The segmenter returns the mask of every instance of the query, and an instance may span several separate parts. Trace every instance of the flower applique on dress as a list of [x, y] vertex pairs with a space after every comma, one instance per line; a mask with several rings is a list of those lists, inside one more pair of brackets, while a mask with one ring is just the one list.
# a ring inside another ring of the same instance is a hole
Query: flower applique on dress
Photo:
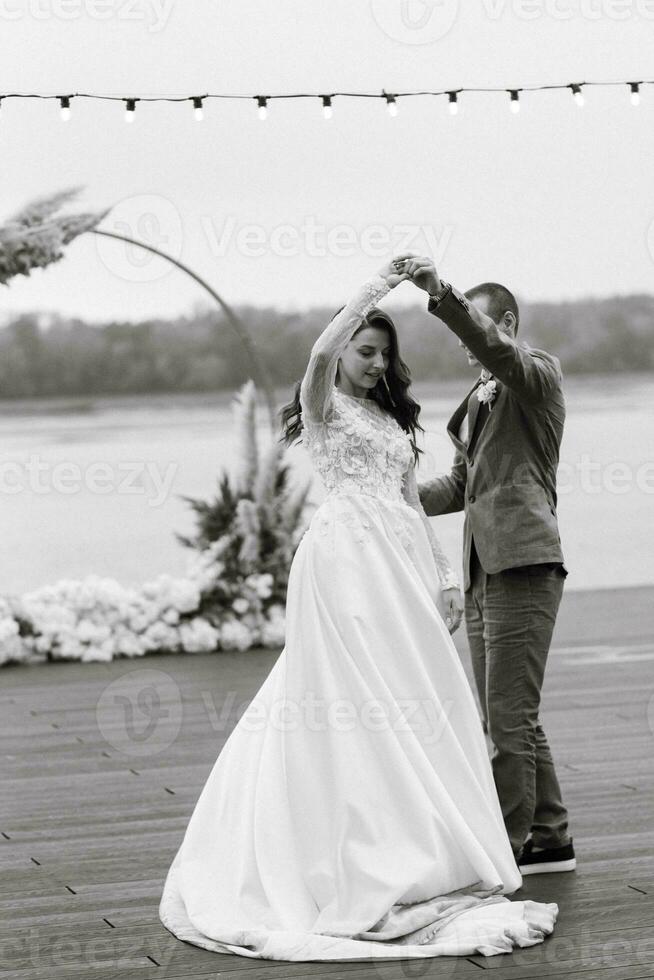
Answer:
[[321, 507], [315, 518], [320, 533], [326, 535], [335, 522], [348, 527], [357, 542], [364, 543], [374, 524], [374, 514], [368, 514], [351, 495], [366, 495], [366, 506], [378, 514], [380, 506], [402, 544], [409, 548], [414, 542], [414, 525], [419, 516], [406, 502], [402, 493], [404, 475], [411, 462], [413, 453], [409, 437], [394, 419], [371, 399], [359, 399], [342, 392], [335, 384], [332, 413], [328, 423], [305, 423], [306, 445], [313, 463], [327, 490], [327, 501], [339, 498], [336, 506], [329, 508]]

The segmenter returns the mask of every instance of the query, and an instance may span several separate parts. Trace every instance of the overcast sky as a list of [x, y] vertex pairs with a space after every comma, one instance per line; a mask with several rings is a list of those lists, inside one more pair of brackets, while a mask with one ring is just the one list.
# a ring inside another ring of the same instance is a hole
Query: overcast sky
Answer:
[[[530, 300], [654, 291], [654, 248], [654, 86], [644, 90], [640, 107], [631, 107], [627, 89], [587, 89], [585, 108], [577, 108], [569, 91], [523, 95], [521, 113], [510, 114], [507, 95], [462, 95], [460, 114], [450, 118], [444, 98], [400, 99], [398, 118], [390, 118], [381, 100], [335, 100], [333, 119], [325, 121], [317, 101], [274, 102], [264, 123], [251, 102], [208, 102], [203, 123], [195, 122], [189, 104], [138, 104], [133, 125], [125, 125], [121, 103], [74, 101], [72, 119], [63, 124], [56, 103], [5, 99], [0, 113], [1, 211], [3, 218], [35, 196], [81, 184], [83, 208], [114, 206], [102, 225], [170, 250], [207, 278], [231, 302], [297, 307], [338, 304], [392, 252], [407, 246], [437, 256], [442, 274], [462, 289], [483, 279], [500, 279]], [[206, 92], [389, 91], [653, 78], [654, 0], [407, 0], [89, 0], [0, 0], [0, 92], [184, 95]], [[1, 315], [27, 309], [52, 310], [99, 320], [188, 313], [203, 295], [189, 279], [142, 255], [88, 235], [72, 246], [63, 262], [15, 282], [1, 293]], [[396, 301], [414, 302], [411, 286], [403, 285]]]

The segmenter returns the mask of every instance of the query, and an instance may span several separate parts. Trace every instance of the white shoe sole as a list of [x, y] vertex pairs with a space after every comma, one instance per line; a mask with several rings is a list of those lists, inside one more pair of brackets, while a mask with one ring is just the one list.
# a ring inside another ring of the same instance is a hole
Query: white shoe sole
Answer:
[[519, 867], [522, 876], [545, 873], [551, 873], [571, 871], [576, 870], [576, 858], [561, 861], [544, 862], [535, 864], [531, 864]]

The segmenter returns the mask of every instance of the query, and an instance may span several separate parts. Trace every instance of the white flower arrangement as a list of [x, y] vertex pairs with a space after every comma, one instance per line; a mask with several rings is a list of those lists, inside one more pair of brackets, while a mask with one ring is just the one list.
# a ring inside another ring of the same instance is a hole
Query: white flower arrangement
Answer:
[[205, 505], [200, 509], [213, 520], [232, 515], [213, 542], [204, 533], [191, 543], [196, 549], [188, 560], [185, 576], [175, 577], [165, 573], [137, 588], [123, 586], [114, 579], [91, 575], [82, 580], [63, 579], [20, 596], [0, 597], [0, 664], [49, 660], [109, 661], [116, 657], [139, 657], [151, 652], [194, 653], [282, 646], [285, 639], [285, 594], [291, 560], [303, 530], [301, 519], [309, 485], [291, 491], [285, 487], [285, 471], [279, 446], [274, 444], [259, 464], [255, 436], [254, 386], [249, 381], [240, 392], [238, 403], [242, 425], [241, 463], [234, 486], [226, 489], [230, 500], [219, 499], [212, 509]]
[[250, 575], [243, 584], [244, 593], [232, 601], [232, 612], [219, 623], [213, 622], [199, 613], [202, 602], [202, 587], [195, 575], [199, 572], [204, 586], [202, 561], [189, 562], [188, 578], [179, 578], [163, 575], [137, 589], [124, 588], [115, 580], [90, 576], [80, 581], [64, 580], [9, 600], [2, 600], [0, 607], [0, 663], [71, 659], [87, 662], [112, 660], [115, 656], [138, 657], [150, 652], [209, 652], [224, 649], [246, 650], [258, 644], [269, 647], [284, 644], [284, 607], [276, 603], [264, 612], [260, 602], [272, 593], [272, 575]]

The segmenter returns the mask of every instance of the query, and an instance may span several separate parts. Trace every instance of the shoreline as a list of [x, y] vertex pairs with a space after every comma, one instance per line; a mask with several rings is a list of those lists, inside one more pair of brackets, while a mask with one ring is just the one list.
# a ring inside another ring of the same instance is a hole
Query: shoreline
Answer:
[[[193, 403], [203, 399], [220, 406], [229, 405], [239, 389], [235, 388], [217, 388], [186, 390], [177, 389], [136, 392], [86, 392], [64, 395], [0, 396], [0, 408], [9, 414], [39, 414], [43, 408], [63, 414], [80, 411], [93, 411], [101, 407], [120, 406], [125, 408], [151, 402], [154, 406], [173, 400]], [[639, 371], [589, 372], [564, 373], [564, 383], [580, 389], [600, 386], [602, 393], [629, 390], [630, 382], [652, 380], [654, 373], [650, 368]], [[468, 388], [476, 376], [474, 370], [463, 368], [459, 374], [415, 379], [411, 381], [411, 388], [420, 401], [439, 396], [439, 391], [448, 399], [456, 400], [462, 389]], [[285, 385], [276, 383], [273, 388], [280, 405], [292, 393], [293, 381]]]
[[[556, 621], [550, 652], [567, 647], [595, 647], [628, 646], [640, 643], [651, 643], [654, 651], [654, 585], [647, 585], [564, 592]], [[237, 662], [247, 661], [249, 657], [277, 658], [283, 647], [267, 648], [256, 646], [248, 650], [220, 650], [191, 654], [175, 652], [155, 651], [136, 657], [119, 656], [100, 664], [92, 662], [83, 664], [79, 659], [56, 659], [51, 661], [36, 659], [25, 662], [10, 662], [0, 665], [0, 678], [6, 668], [43, 667], [64, 664], [106, 668], [113, 664], [136, 662], [153, 663], [156, 657], [163, 663], [170, 658], [182, 661], [191, 658], [224, 657], [237, 658]], [[460, 653], [469, 653], [464, 621], [452, 637]], [[607, 603], [608, 595], [614, 600]]]

